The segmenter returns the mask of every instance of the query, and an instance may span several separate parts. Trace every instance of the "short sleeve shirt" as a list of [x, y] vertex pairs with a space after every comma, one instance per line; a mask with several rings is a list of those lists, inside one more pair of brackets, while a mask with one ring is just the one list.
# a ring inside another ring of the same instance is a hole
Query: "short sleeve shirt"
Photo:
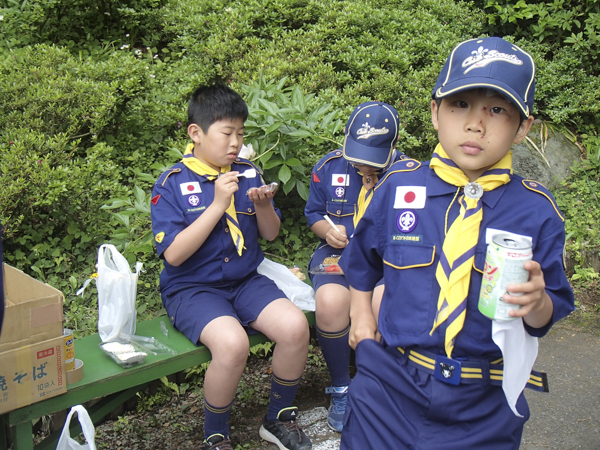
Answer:
[[[379, 319], [379, 329], [385, 342], [394, 347], [417, 346], [438, 354], [443, 354], [446, 322], [430, 334], [435, 319], [440, 288], [435, 276], [446, 231], [459, 213], [457, 187], [448, 184], [438, 177], [428, 163], [406, 160], [395, 163], [376, 187], [373, 198], [340, 262], [346, 276], [353, 288], [362, 291], [370, 291], [383, 276], [386, 281]], [[465, 324], [456, 339], [453, 356], [462, 357], [496, 357], [502, 354], [491, 338], [492, 321], [478, 311], [478, 301], [487, 247], [488, 237], [500, 231], [530, 238], [533, 246], [533, 259], [541, 264], [546, 284], [546, 290], [554, 303], [554, 313], [550, 324], [543, 328], [535, 329], [525, 325], [526, 330], [533, 336], [543, 336], [553, 323], [569, 314], [574, 308], [573, 294], [565, 274], [563, 255], [565, 237], [563, 217], [550, 193], [539, 183], [513, 175], [510, 182], [482, 195], [483, 214], [468, 293]]]
[[[309, 228], [317, 222], [324, 219], [324, 215], [328, 215], [336, 225], [343, 225], [346, 229], [347, 235], [350, 236], [354, 230], [353, 217], [356, 210], [359, 194], [363, 185], [362, 176], [342, 155], [342, 150], [338, 149], [325, 155], [314, 167], [311, 174], [310, 191], [304, 213], [307, 219]], [[394, 161], [398, 160], [404, 157], [403, 153], [395, 152]]]
[[[264, 258], [262, 251], [258, 243], [258, 231], [255, 206], [246, 194], [248, 189], [261, 186], [263, 181], [257, 170], [256, 178], [239, 177], [239, 189], [234, 195], [234, 199], [237, 219], [245, 241], [243, 255], [239, 256], [233, 242], [228, 225], [224, 216], [220, 219], [204, 243], [193, 255], [176, 268], [164, 260], [164, 268], [160, 277], [160, 287], [162, 292], [172, 292], [180, 286], [192, 284], [212, 285], [216, 286], [242, 280], [255, 271]], [[151, 205], [152, 226], [158, 255], [162, 257], [164, 251], [170, 246], [177, 235], [195, 221], [213, 203], [215, 183], [193, 172], [182, 163], [178, 163], [162, 174], [153, 187]], [[257, 168], [249, 161], [238, 157], [230, 170], [242, 172], [249, 168]]]

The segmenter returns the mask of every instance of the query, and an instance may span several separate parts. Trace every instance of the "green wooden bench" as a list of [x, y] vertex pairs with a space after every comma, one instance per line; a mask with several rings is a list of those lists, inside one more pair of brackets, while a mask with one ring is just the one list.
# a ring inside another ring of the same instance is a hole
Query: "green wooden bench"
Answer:
[[[74, 340], [76, 357], [84, 362], [84, 378], [79, 382], [69, 385], [66, 393], [4, 414], [0, 418], [0, 450], [7, 450], [7, 437], [5, 433], [5, 425], [10, 425], [14, 450], [33, 450], [32, 421], [79, 404], [98, 398], [103, 398], [87, 410], [95, 424], [153, 381], [211, 360], [210, 350], [203, 346], [195, 346], [181, 333], [173, 328], [168, 318], [165, 316], [137, 324], [136, 335], [153, 337], [176, 350], [179, 354], [148, 355], [143, 364], [126, 369], [122, 368], [105, 355], [99, 347], [100, 339], [97, 334]], [[55, 449], [60, 435], [60, 430], [36, 446], [36, 450]], [[249, 335], [251, 347], [269, 340], [262, 334]], [[72, 423], [72, 437], [80, 432], [79, 422], [75, 419]], [[304, 312], [310, 325], [314, 327], [315, 321], [314, 312]], [[168, 331], [168, 338], [161, 331], [161, 322], [165, 324]]]

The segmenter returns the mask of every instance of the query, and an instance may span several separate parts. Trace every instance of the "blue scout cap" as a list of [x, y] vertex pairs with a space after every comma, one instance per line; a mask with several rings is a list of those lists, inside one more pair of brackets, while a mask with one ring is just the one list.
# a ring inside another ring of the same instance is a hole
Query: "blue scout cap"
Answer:
[[355, 108], [346, 124], [343, 151], [344, 158], [351, 162], [368, 165], [378, 168], [386, 168], [390, 163], [398, 136], [398, 113], [395, 108], [385, 103], [379, 102], [365, 102]]
[[466, 40], [456, 46], [447, 60], [438, 78], [432, 94], [433, 99], [440, 99], [467, 90], [481, 88], [487, 88], [499, 92], [518, 107], [524, 119], [530, 116], [533, 105], [535, 89], [535, 66], [532, 57], [517, 46], [497, 37]]

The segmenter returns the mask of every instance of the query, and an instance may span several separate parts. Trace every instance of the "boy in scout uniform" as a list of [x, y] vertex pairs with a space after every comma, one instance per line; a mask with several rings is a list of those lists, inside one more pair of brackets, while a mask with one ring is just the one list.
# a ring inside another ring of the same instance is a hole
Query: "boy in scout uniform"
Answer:
[[[532, 57], [517, 46], [496, 37], [465, 41], [456, 47], [444, 65], [433, 91], [431, 107], [433, 125], [440, 139], [430, 162], [401, 161], [393, 165], [377, 186], [370, 204], [340, 262], [351, 287], [351, 318], [350, 345], [356, 349], [357, 374], [351, 384], [342, 437], [341, 449], [417, 448], [422, 449], [518, 449], [529, 410], [520, 387], [512, 405], [508, 394], [518, 376], [508, 362], [520, 357], [519, 352], [504, 351], [496, 341], [496, 332], [504, 329], [506, 338], [521, 333], [523, 344], [532, 340], [546, 334], [553, 324], [574, 310], [573, 294], [564, 271], [563, 252], [565, 237], [563, 218], [550, 192], [538, 183], [512, 174], [511, 145], [525, 139], [533, 121], [534, 79], [535, 69]], [[477, 309], [487, 245], [499, 232], [532, 242], [533, 259], [522, 264], [529, 273], [528, 282], [508, 285], [502, 299], [521, 308], [510, 312], [513, 322], [492, 321]], [[386, 281], [378, 324], [371, 311], [371, 292], [382, 276]], [[528, 368], [522, 385], [535, 386], [539, 377], [530, 377]]]
[[[391, 164], [405, 156], [395, 150], [399, 131], [398, 112], [391, 106], [381, 102], [366, 102], [356, 107], [347, 122], [343, 147], [324, 156], [314, 167], [311, 175], [310, 192], [305, 211], [309, 228], [322, 240], [312, 257], [309, 267], [318, 268], [323, 261], [338, 260], [346, 246], [355, 226], [371, 200], [374, 186]], [[341, 432], [350, 378], [349, 371], [350, 348], [348, 344], [350, 298], [347, 279], [343, 274], [327, 273], [309, 273], [315, 290], [317, 337], [330, 373], [332, 386], [324, 391], [331, 396], [327, 420], [328, 426], [337, 432]], [[381, 279], [374, 294], [374, 308], [377, 309], [384, 287]], [[335, 227], [325, 219], [326, 215]]]
[[270, 279], [257, 273], [257, 267], [264, 257], [257, 240], [258, 236], [271, 240], [278, 235], [281, 217], [272, 202], [274, 192], [267, 188], [255, 166], [249, 161], [238, 157], [243, 141], [244, 123], [248, 115], [247, 105], [237, 93], [226, 86], [199, 87], [193, 94], [188, 107], [188, 133], [194, 144], [189, 144], [181, 161], [162, 174], [154, 185], [151, 210], [153, 229], [158, 255], [165, 260], [160, 282], [162, 300], [173, 325], [195, 343], [207, 345], [212, 356], [204, 381], [205, 438], [201, 449], [231, 449], [228, 424], [232, 403], [250, 350], [247, 332], [259, 331], [276, 342], [272, 363], [271, 396], [267, 413], [260, 428], [260, 436], [282, 449], [310, 449], [313, 445], [296, 423], [298, 411], [292, 404], [307, 358], [309, 335], [308, 324], [304, 315]]

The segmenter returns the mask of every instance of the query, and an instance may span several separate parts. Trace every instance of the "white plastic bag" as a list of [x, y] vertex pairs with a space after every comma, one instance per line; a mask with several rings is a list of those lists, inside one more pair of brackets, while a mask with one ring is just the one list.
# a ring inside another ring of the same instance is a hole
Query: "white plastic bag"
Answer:
[[[56, 450], [96, 450], [95, 441], [95, 429], [87, 411], [82, 405], [77, 405], [72, 407], [66, 419]], [[83, 434], [86, 440], [87, 444], [80, 444], [70, 437], [70, 430], [69, 430], [71, 418], [76, 411], [81, 426]]]
[[300, 280], [285, 266], [265, 258], [257, 268], [258, 273], [262, 274], [273, 280], [276, 284], [296, 306], [305, 311], [315, 311], [315, 301], [313, 288], [309, 285]]
[[137, 290], [137, 280], [143, 263], [137, 262], [135, 273], [132, 273], [128, 262], [117, 250], [114, 245], [105, 244], [99, 247], [98, 258], [98, 276], [96, 281], [98, 294], [99, 317], [98, 322], [98, 331], [102, 342], [108, 342], [116, 340], [121, 335], [135, 335], [136, 319], [135, 301]]

